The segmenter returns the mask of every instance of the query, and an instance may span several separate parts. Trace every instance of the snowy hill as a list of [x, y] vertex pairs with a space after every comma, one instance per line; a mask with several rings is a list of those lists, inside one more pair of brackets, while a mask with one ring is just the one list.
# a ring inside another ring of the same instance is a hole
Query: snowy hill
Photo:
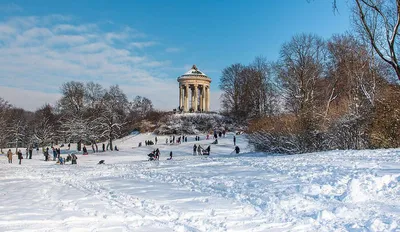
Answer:
[[[7, 164], [6, 157], [0, 156], [0, 227], [0, 231], [396, 231], [400, 230], [400, 150], [333, 151], [322, 153], [282, 156], [269, 156], [246, 151], [247, 141], [243, 135], [236, 137], [242, 151], [240, 155], [233, 154], [232, 134], [220, 139], [218, 145], [211, 145], [211, 157], [193, 156], [192, 148], [195, 143], [205, 147], [212, 142], [202, 137], [200, 142], [195, 142], [193, 135], [186, 144], [174, 145], [165, 145], [165, 136], [158, 136], [159, 145], [137, 147], [138, 143], [156, 137], [150, 133], [130, 136], [116, 141], [119, 152], [102, 152], [86, 156], [78, 155], [78, 165], [57, 165], [53, 162], [44, 162], [42, 154], [34, 154], [34, 160], [22, 160], [22, 165], [18, 165], [15, 156], [13, 164]], [[161, 152], [160, 161], [147, 161], [147, 153], [158, 147]], [[173, 150], [173, 160], [165, 160]], [[98, 160], [105, 160], [106, 165], [97, 165]]]

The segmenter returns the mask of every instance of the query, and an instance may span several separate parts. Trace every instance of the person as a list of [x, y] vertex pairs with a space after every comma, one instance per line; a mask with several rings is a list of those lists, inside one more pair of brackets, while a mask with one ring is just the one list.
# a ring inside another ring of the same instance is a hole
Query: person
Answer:
[[198, 155], [202, 155], [202, 149], [200, 145], [198, 145], [197, 149], [197, 153]]
[[236, 146], [236, 138], [235, 134], [233, 138], [234, 146]]
[[158, 160], [159, 160], [160, 152], [158, 148], [157, 148], [155, 152], [155, 159]]
[[55, 161], [57, 156], [57, 152], [55, 148], [53, 147], [52, 146], [53, 156], [53, 161]]
[[44, 151], [45, 161], [48, 161], [49, 159], [49, 157], [48, 148]]
[[85, 145], [83, 147], [83, 155], [88, 155], [87, 149]]
[[71, 158], [72, 163], [70, 164], [77, 164], [77, 159], [78, 159], [76, 155], [74, 153], [73, 155], [72, 153]]
[[193, 149], [193, 155], [196, 155], [197, 150], [197, 146], [198, 145], [194, 144]]
[[17, 155], [18, 153], [19, 165], [21, 165], [21, 162], [23, 158], [23, 154], [22, 154], [21, 150], [18, 150], [18, 151]]
[[240, 150], [241, 149], [237, 146], [235, 146], [235, 150], [236, 154], [239, 154]]
[[214, 139], [216, 140], [211, 144], [218, 144], [218, 139]]
[[172, 160], [172, 156], [173, 154], [171, 150], [170, 152], [170, 158], [167, 158], [167, 160]]
[[105, 144], [103, 142], [102, 147], [103, 152], [105, 152]]
[[221, 139], [222, 135], [222, 132], [220, 130], [219, 132], [219, 136]]
[[59, 163], [60, 165], [64, 165], [65, 160], [64, 159], [62, 156], [59, 156]]
[[147, 160], [151, 161], [155, 160], [155, 151], [153, 151], [149, 154], [148, 155], [149, 159]]
[[10, 148], [7, 153], [8, 163], [12, 163], [12, 158], [13, 154]]
[[26, 159], [28, 159], [29, 153], [28, 152], [28, 148], [26, 148], [25, 154], [26, 152], [25, 156], [26, 154]]
[[32, 159], [33, 149], [31, 144], [29, 147], [29, 159]]
[[68, 150], [70, 150], [70, 148], [71, 144], [69, 142], [68, 146]]
[[70, 154], [68, 154], [67, 157], [66, 162], [72, 161], [71, 160], [72, 158]]
[[168, 138], [166, 138], [166, 144], [168, 144]]
[[205, 155], [210, 155], [210, 145], [206, 148], [205, 152], [206, 151], [204, 154]]
[[115, 145], [114, 149], [115, 151], [119, 151], [116, 145]]
[[158, 139], [156, 135], [155, 139], [155, 143], [157, 146], [157, 144]]

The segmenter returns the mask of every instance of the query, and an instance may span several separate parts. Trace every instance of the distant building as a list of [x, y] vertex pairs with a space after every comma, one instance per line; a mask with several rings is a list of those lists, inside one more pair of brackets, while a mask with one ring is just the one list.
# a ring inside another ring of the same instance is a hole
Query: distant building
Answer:
[[177, 81], [179, 82], [179, 106], [181, 111], [186, 112], [206, 112], [210, 111], [210, 89], [211, 79], [197, 68], [194, 64], [191, 69], [187, 72], [179, 77], [178, 77]]

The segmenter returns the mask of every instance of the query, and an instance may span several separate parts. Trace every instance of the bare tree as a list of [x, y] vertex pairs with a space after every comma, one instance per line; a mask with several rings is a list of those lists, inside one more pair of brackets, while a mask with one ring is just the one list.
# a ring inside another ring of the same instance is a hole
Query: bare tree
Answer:
[[11, 112], [10, 119], [12, 119], [8, 122], [7, 129], [6, 129], [9, 136], [9, 140], [11, 144], [15, 144], [16, 152], [18, 151], [18, 146], [24, 141], [26, 134], [27, 125], [25, 115], [25, 113], [23, 109], [12, 109]]
[[153, 107], [152, 101], [146, 97], [136, 96], [133, 101], [130, 105], [130, 112], [133, 117], [138, 117], [136, 118], [142, 119], [147, 115], [154, 110]]
[[48, 144], [53, 141], [54, 138], [55, 140], [56, 135], [56, 131], [57, 121], [56, 116], [53, 112], [53, 108], [49, 105], [47, 104], [38, 109], [35, 113], [35, 118], [33, 122], [33, 139], [38, 141], [40, 145], [44, 146]]
[[96, 120], [96, 122], [99, 126], [101, 137], [107, 138], [109, 141], [110, 150], [113, 150], [113, 139], [118, 138], [120, 134], [122, 128], [125, 124], [125, 120], [128, 109], [128, 105], [129, 103], [126, 96], [119, 87], [118, 85], [114, 86], [111, 86], [104, 96], [102, 110], [99, 116]]
[[220, 88], [223, 92], [221, 97], [222, 99], [222, 108], [228, 113], [235, 115], [239, 114], [240, 107], [239, 103], [240, 99], [240, 94], [241, 88], [240, 84], [241, 82], [240, 78], [240, 74], [245, 67], [241, 64], [237, 63], [230, 66], [226, 68], [222, 71], [222, 76], [220, 80]]
[[400, 64], [398, 58], [398, 54], [400, 47], [400, 41], [398, 40], [400, 23], [400, 0], [355, 0], [354, 17], [355, 24], [357, 25], [360, 33], [363, 38], [370, 43], [376, 53], [382, 60], [390, 65], [394, 69], [399, 80], [400, 80]]
[[281, 51], [281, 59], [277, 67], [278, 77], [279, 80], [286, 99], [286, 105], [289, 111], [294, 113], [297, 115], [308, 109], [310, 107], [315, 107], [314, 103], [317, 90], [316, 86], [317, 80], [323, 77], [324, 67], [324, 63], [326, 56], [325, 42], [320, 37], [313, 35], [302, 34], [300, 35], [294, 36], [290, 42], [283, 45]]
[[71, 114], [75, 114], [82, 113], [84, 106], [85, 88], [83, 83], [71, 81], [71, 82], [64, 83], [61, 88], [61, 91], [63, 95], [58, 104], [60, 111], [66, 113]]
[[101, 106], [104, 95], [106, 92], [101, 85], [93, 82], [90, 82], [86, 84], [84, 91], [84, 104], [92, 110], [97, 109]]
[[[11, 105], [6, 101], [2, 98], [0, 98], [0, 140], [0, 148], [2, 149], [4, 145], [5, 145], [6, 142], [8, 137], [9, 136], [7, 130], [4, 128], [7, 128], [7, 123], [9, 120], [9, 115], [8, 113], [11, 107]], [[2, 153], [4, 152], [1, 150], [1, 154]]]

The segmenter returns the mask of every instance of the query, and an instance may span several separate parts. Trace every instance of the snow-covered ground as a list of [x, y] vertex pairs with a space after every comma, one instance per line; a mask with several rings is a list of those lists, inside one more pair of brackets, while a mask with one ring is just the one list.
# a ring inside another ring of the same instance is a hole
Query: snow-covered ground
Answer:
[[[242, 135], [237, 137], [242, 155], [233, 154], [232, 134], [220, 140], [218, 145], [211, 145], [211, 157], [192, 156], [192, 147], [195, 143], [193, 135], [188, 142], [181, 145], [165, 145], [165, 136], [158, 137], [160, 145], [137, 147], [138, 143], [155, 136], [141, 134], [122, 139], [116, 142], [121, 151], [99, 153], [86, 156], [78, 155], [78, 165], [57, 165], [53, 162], [45, 162], [42, 155], [34, 153], [34, 160], [23, 160], [19, 166], [15, 156], [13, 165], [7, 164], [6, 156], [0, 156], [0, 231], [400, 231], [400, 150], [333, 151], [321, 153], [285, 156], [267, 156], [246, 151], [247, 141]], [[160, 161], [147, 161], [147, 153], [158, 147], [161, 152]], [[213, 141], [202, 139], [199, 143], [205, 147]], [[173, 160], [166, 160], [171, 150], [174, 155]], [[98, 161], [104, 159], [106, 165], [97, 165]]]

